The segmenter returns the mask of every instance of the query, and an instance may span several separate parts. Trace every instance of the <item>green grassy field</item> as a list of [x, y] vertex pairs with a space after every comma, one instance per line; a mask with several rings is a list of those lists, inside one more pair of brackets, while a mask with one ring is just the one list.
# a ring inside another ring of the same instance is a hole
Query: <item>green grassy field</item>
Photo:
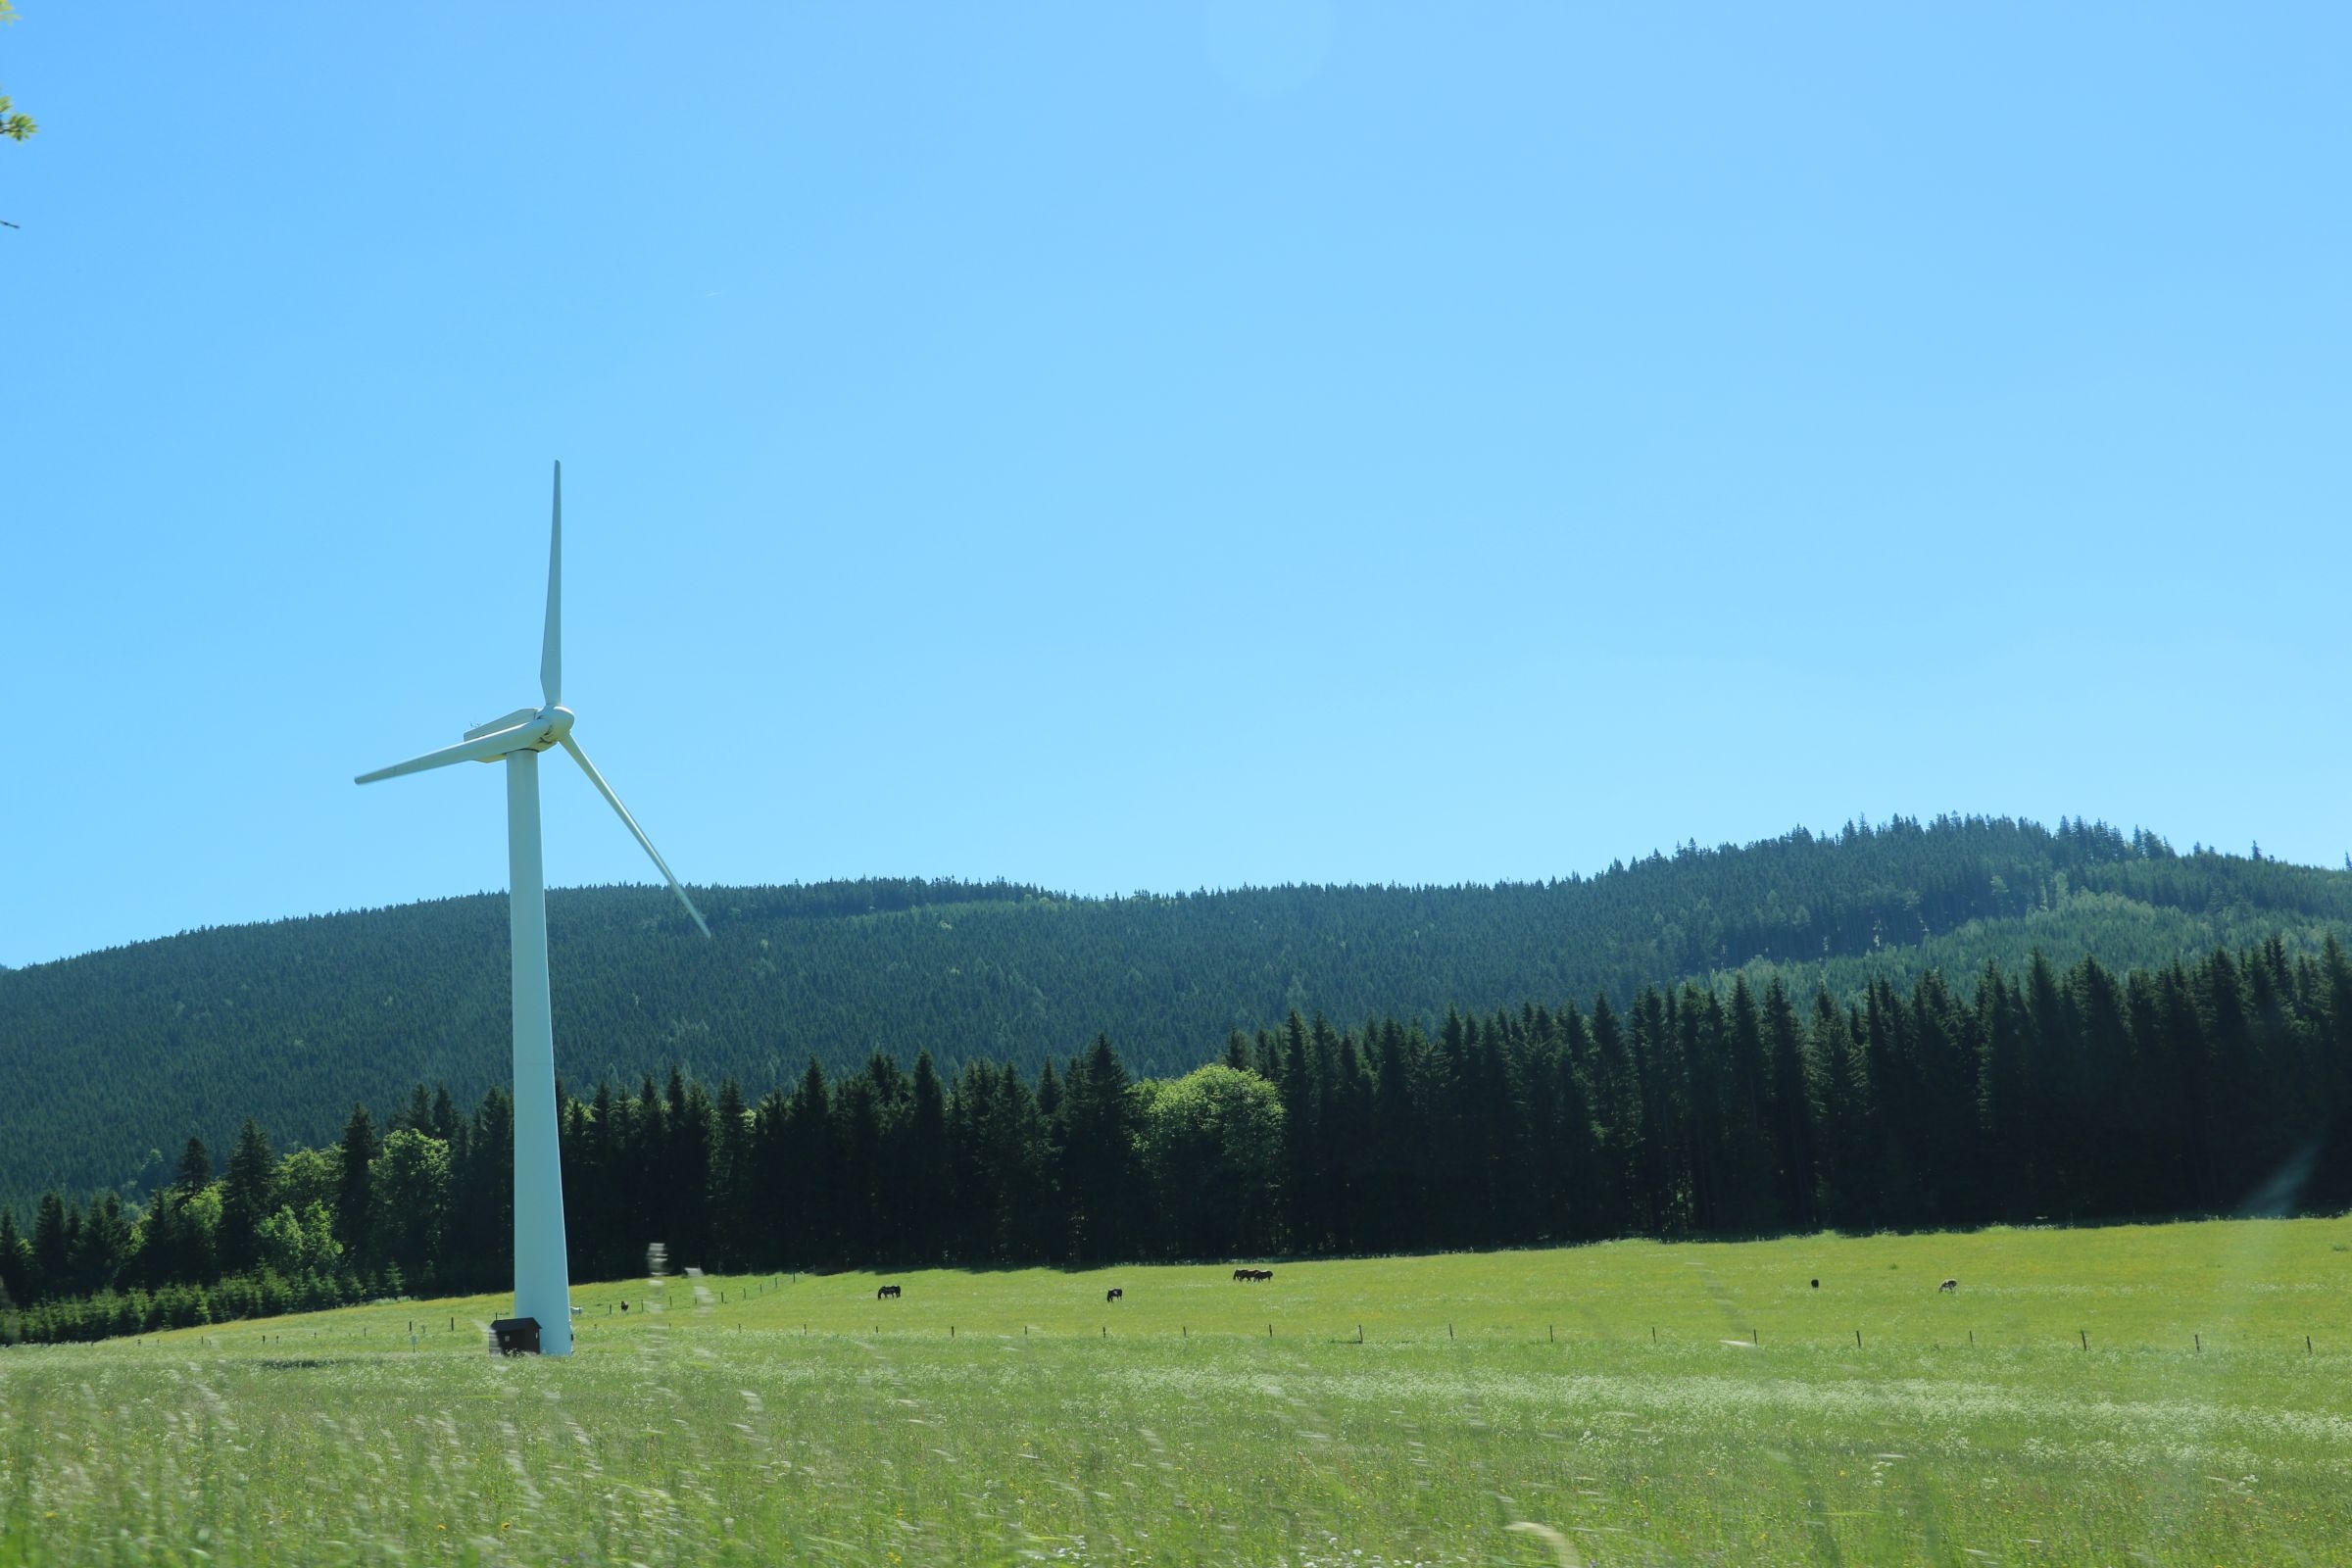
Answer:
[[0, 1352], [0, 1563], [1239, 1563], [1369, 1568], [1425, 1563], [2339, 1563], [2352, 1560], [2352, 1221], [2340, 1219], [1686, 1246], [1622, 1244], [1556, 1251], [1277, 1265], [1272, 1284], [1233, 1284], [1229, 1266], [888, 1275], [905, 1299], [876, 1303], [874, 1275], [683, 1282], [582, 1287], [579, 1354], [565, 1362], [486, 1356], [479, 1325], [504, 1310], [495, 1298], [370, 1307], [96, 1346]]

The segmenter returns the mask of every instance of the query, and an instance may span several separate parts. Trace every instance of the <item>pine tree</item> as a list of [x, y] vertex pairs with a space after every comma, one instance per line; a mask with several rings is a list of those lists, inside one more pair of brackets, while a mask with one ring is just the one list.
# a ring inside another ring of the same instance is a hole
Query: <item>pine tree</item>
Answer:
[[68, 1223], [68, 1205], [54, 1189], [44, 1193], [37, 1207], [30, 1245], [31, 1260], [30, 1284], [24, 1298], [30, 1303], [67, 1294], [70, 1284], [72, 1235]]
[[[513, 1279], [513, 1102], [506, 1089], [495, 1085], [488, 1089], [451, 1147], [450, 1201], [440, 1272], [441, 1283], [453, 1289], [497, 1289]], [[568, 1178], [564, 1186], [567, 1250], [574, 1268], [591, 1255], [580, 1244], [593, 1219], [574, 1199], [576, 1183]], [[567, 1172], [579, 1169], [583, 1107], [566, 1101], [560, 1122], [560, 1140]], [[574, 1277], [597, 1277], [584, 1271]]]
[[30, 1244], [20, 1232], [13, 1208], [0, 1204], [0, 1292], [5, 1292], [18, 1302], [28, 1305], [32, 1302], [33, 1256]]
[[340, 1139], [340, 1183], [336, 1208], [336, 1233], [355, 1268], [366, 1269], [372, 1260], [370, 1169], [379, 1151], [371, 1116], [365, 1105], [355, 1102]]
[[1930, 969], [1914, 985], [1909, 1009], [1893, 1004], [1899, 1043], [1907, 1058], [1910, 1098], [1906, 1107], [1919, 1200], [1928, 1223], [1946, 1226], [1971, 1222], [1980, 1217], [1982, 1142], [1977, 1119], [1979, 1052], [1973, 1011], [1957, 1003], [1937, 970]]
[[1678, 1091], [1674, 1096], [1683, 1167], [1684, 1207], [1674, 1229], [1712, 1232], [1727, 1228], [1727, 1200], [1733, 1178], [1728, 1119], [1731, 1093], [1725, 1068], [1727, 1026], [1719, 997], [1688, 980], [1670, 1000], [1666, 1068]]
[[584, 1223], [569, 1231], [568, 1244], [575, 1255], [590, 1259], [589, 1277], [620, 1277], [641, 1267], [643, 1238], [631, 1235], [632, 1178], [625, 1157], [634, 1141], [629, 1129], [630, 1102], [607, 1081], [600, 1080], [585, 1116], [580, 1159], [566, 1158], [566, 1214], [572, 1212], [574, 1192], [581, 1194]]
[[719, 1266], [736, 1272], [757, 1266], [756, 1237], [759, 1233], [749, 1206], [754, 1188], [752, 1139], [753, 1119], [736, 1080], [730, 1075], [722, 1081], [712, 1115], [711, 1193], [712, 1252]]
[[214, 1174], [211, 1157], [200, 1138], [190, 1136], [183, 1150], [174, 1185], [184, 1196], [199, 1193], [212, 1182]]
[[1341, 1039], [1336, 1081], [1326, 1105], [1326, 1123], [1336, 1165], [1332, 1211], [1335, 1244], [1341, 1251], [1361, 1251], [1373, 1246], [1376, 1162], [1374, 1141], [1376, 1134], [1375, 1089], [1352, 1031]]
[[796, 1267], [818, 1267], [836, 1258], [838, 1243], [831, 1220], [831, 1188], [832, 1156], [831, 1097], [821, 1064], [812, 1056], [795, 1094], [791, 1098], [781, 1131], [782, 1188], [766, 1196], [787, 1214], [785, 1233], [789, 1250], [784, 1260]]
[[2074, 998], [2038, 946], [2032, 951], [2021, 996], [2023, 1014], [2030, 1032], [2029, 1057], [2034, 1081], [2025, 1118], [2032, 1146], [2033, 1214], [2072, 1219], [2079, 1208], [2079, 1189], [2087, 1173], [2082, 1166], [2082, 1141], [2093, 1115], [2085, 1072], [2080, 1016]]
[[249, 1116], [243, 1123], [230, 1155], [223, 1183], [219, 1244], [220, 1265], [226, 1273], [243, 1273], [257, 1266], [260, 1255], [259, 1235], [262, 1222], [275, 1209], [275, 1158], [258, 1123]]
[[882, 1162], [882, 1117], [871, 1074], [845, 1075], [833, 1100], [833, 1146], [836, 1152], [832, 1174], [834, 1217], [842, 1239], [840, 1260], [852, 1264], [868, 1264], [889, 1255], [887, 1238], [881, 1234], [888, 1218], [881, 1197], [885, 1174]]
[[910, 1201], [908, 1229], [911, 1256], [926, 1264], [941, 1262], [950, 1203], [950, 1174], [946, 1094], [927, 1049], [917, 1054], [912, 1075], [908, 1155]]
[[2214, 1076], [2210, 1051], [2191, 983], [2183, 966], [2178, 960], [2162, 971], [2157, 981], [2155, 1025], [2160, 1043], [2156, 1053], [2167, 1068], [2167, 1077], [2180, 1088], [2173, 1103], [2178, 1118], [2172, 1142], [2176, 1152], [2173, 1163], [2180, 1173], [2179, 1208], [2211, 1211], [2228, 1205], [2216, 1200], [2220, 1188], [2206, 1129], [2206, 1116]]
[[2027, 1008], [1993, 962], [1988, 962], [1979, 982], [1976, 999], [1980, 1049], [1978, 1106], [1987, 1163], [1983, 1200], [1986, 1214], [2019, 1223], [2034, 1218], [2038, 1200], [2038, 1149], [2033, 1100], [2037, 1091], [2033, 1033]]
[[1688, 1153], [1688, 1098], [1676, 1037], [1676, 1020], [1666, 993], [1646, 985], [1634, 1001], [1628, 1041], [1636, 1084], [1635, 1106], [1639, 1121], [1632, 1191], [1636, 1205], [1634, 1221], [1642, 1233], [1654, 1236], [1678, 1234], [1689, 1228], [1691, 1185]]
[[2150, 1189], [2162, 1184], [2149, 1167], [2153, 1146], [2140, 1132], [2165, 1124], [2156, 1097], [2143, 1085], [2125, 989], [2097, 961], [2086, 958], [2075, 969], [2071, 982], [2080, 1033], [2080, 1072], [2085, 1105], [2065, 1151], [2073, 1167], [2076, 1199], [2085, 1213], [2130, 1213], [2136, 1203], [2151, 1203]]
[[790, 1111], [790, 1098], [780, 1089], [771, 1089], [751, 1112], [750, 1171], [742, 1200], [749, 1244], [753, 1249], [756, 1267], [789, 1266], [798, 1258], [791, 1213], [785, 1202], [790, 1177], [786, 1132]]
[[1643, 1207], [1639, 1196], [1642, 1161], [1641, 1148], [1643, 1121], [1639, 1075], [1627, 1037], [1605, 993], [1596, 994], [1591, 1018], [1592, 1100], [1600, 1178], [1597, 1220], [1606, 1235], [1632, 1234], [1642, 1226]]
[[1100, 1035], [1068, 1084], [1064, 1114], [1066, 1137], [1060, 1185], [1067, 1216], [1068, 1256], [1078, 1262], [1102, 1262], [1132, 1254], [1134, 1220], [1143, 1197], [1135, 1148], [1138, 1125], [1128, 1075], [1106, 1036]]
[[1602, 1158], [1590, 1075], [1594, 1047], [1586, 1017], [1570, 1003], [1557, 1017], [1558, 1045], [1548, 1069], [1556, 1079], [1552, 1129], [1544, 1143], [1550, 1153], [1551, 1190], [1550, 1220], [1544, 1236], [1565, 1241], [1591, 1240], [1610, 1233], [1607, 1209], [1609, 1183]]
[[2269, 1172], [2264, 1159], [2265, 1130], [2254, 1126], [2251, 1114], [2266, 1102], [2263, 1065], [2248, 1013], [2241, 971], [2226, 950], [2217, 949], [2198, 969], [2196, 988], [2201, 995], [2212, 1093], [2204, 1099], [2205, 1143], [2210, 1160], [2208, 1199], [2219, 1207], [2233, 1211], [2245, 1203], [2262, 1185]]
[[2321, 996], [2315, 1000], [2316, 1054], [2321, 1066], [2318, 1075], [2324, 1118], [2311, 1200], [2316, 1208], [2338, 1211], [2352, 1206], [2352, 966], [2331, 932], [2326, 939], [2319, 967]]
[[662, 1230], [669, 1242], [671, 1262], [677, 1266], [711, 1267], [710, 1209], [712, 1181], [712, 1106], [699, 1081], [689, 1087], [680, 1068], [673, 1065], [665, 1094], [664, 1146], [660, 1156], [660, 1180], [666, 1200]]
[[1719, 1015], [1723, 1055], [1719, 1059], [1723, 1147], [1723, 1191], [1717, 1225], [1742, 1234], [1773, 1230], [1789, 1224], [1771, 1107], [1774, 1073], [1762, 1012], [1744, 975], [1736, 976], [1729, 1004]]
[[1771, 1143], [1779, 1224], [1798, 1232], [1812, 1231], [1818, 1223], [1817, 1198], [1819, 1148], [1812, 1092], [1813, 1073], [1806, 1058], [1801, 1028], [1781, 978], [1776, 974], [1767, 982], [1763, 1004], [1763, 1026], [1769, 1059]]
[[1418, 1244], [1428, 1222], [1426, 1187], [1423, 1178], [1428, 1143], [1419, 1088], [1419, 1036], [1391, 1019], [1381, 1024], [1372, 1076], [1372, 1156], [1369, 1246], [1382, 1250], [1399, 1250]]
[[131, 1264], [132, 1231], [119, 1195], [110, 1193], [92, 1203], [72, 1249], [71, 1275], [75, 1293], [85, 1295], [114, 1290]]

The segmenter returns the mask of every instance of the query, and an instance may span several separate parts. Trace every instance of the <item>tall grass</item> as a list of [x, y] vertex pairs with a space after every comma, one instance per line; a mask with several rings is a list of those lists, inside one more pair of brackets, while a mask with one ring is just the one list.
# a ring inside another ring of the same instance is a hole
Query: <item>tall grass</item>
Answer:
[[1228, 1267], [896, 1274], [903, 1300], [875, 1302], [876, 1276], [717, 1281], [583, 1288], [579, 1354], [566, 1361], [495, 1359], [479, 1342], [497, 1299], [368, 1307], [98, 1346], [0, 1353], [0, 1563], [1239, 1563], [1368, 1568], [1413, 1563], [1896, 1563], [2341, 1562], [2352, 1540], [2352, 1224], [2337, 1220], [1564, 1250], [1277, 1266], [1272, 1284], [1233, 1284]]

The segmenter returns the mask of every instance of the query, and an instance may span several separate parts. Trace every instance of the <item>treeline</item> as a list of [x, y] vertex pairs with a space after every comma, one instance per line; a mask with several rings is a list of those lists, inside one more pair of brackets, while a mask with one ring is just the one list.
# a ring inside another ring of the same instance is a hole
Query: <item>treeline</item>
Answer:
[[[1642, 988], [1623, 1009], [1609, 1000], [1447, 1018], [1435, 1032], [1393, 1018], [1345, 1029], [1293, 1013], [1283, 1029], [1230, 1035], [1221, 1060], [1173, 1080], [1134, 1080], [1109, 1041], [1029, 1077], [1009, 1063], [971, 1063], [945, 1081], [923, 1054], [907, 1071], [884, 1054], [838, 1079], [812, 1060], [797, 1084], [749, 1103], [731, 1078], [713, 1094], [681, 1073], [561, 1102], [570, 1263], [575, 1279], [628, 1276], [660, 1240], [673, 1262], [725, 1270], [1024, 1263], [1407, 1250], [1838, 1227], [1851, 1230], [2352, 1206], [2352, 966], [2331, 939], [2315, 958], [2275, 940], [2122, 977], [2091, 959], [2062, 971], [2036, 956], [2019, 975], [1989, 964], [1965, 997], [1933, 972], [1906, 993], [1884, 981], [1847, 1005], [1823, 989], [1800, 1003], [1779, 983]], [[467, 1115], [420, 1087], [379, 1141], [371, 1114], [356, 1107], [338, 1147], [276, 1157], [250, 1121], [219, 1181], [192, 1141], [175, 1183], [141, 1213], [44, 1198], [28, 1238], [0, 1210], [0, 1333], [52, 1338], [46, 1304], [97, 1293], [114, 1303], [234, 1280], [248, 1298], [273, 1279], [279, 1295], [502, 1289], [510, 1277], [512, 1103], [494, 1090]]]
[[[260, 1125], [248, 1118], [220, 1176], [201, 1139], [189, 1138], [172, 1181], [145, 1204], [129, 1205], [111, 1193], [86, 1208], [50, 1191], [37, 1205], [27, 1234], [11, 1209], [0, 1205], [0, 1343], [87, 1340], [311, 1310], [411, 1292], [413, 1283], [450, 1291], [491, 1288], [511, 1275], [511, 1100], [492, 1090], [463, 1122], [446, 1089], [430, 1097], [420, 1088], [382, 1139], [366, 1107], [356, 1107], [339, 1147], [274, 1154]], [[495, 1244], [481, 1215], [487, 1203], [501, 1204]]]
[[[1196, 1065], [1205, 1043], [1318, 1010], [1335, 1021], [1394, 1017], [1438, 1030], [1449, 1006], [1483, 1014], [1525, 999], [1607, 996], [1622, 1010], [1644, 983], [1714, 985], [1740, 969], [1759, 993], [1773, 972], [1802, 998], [1824, 980], [1843, 1003], [1883, 975], [1912, 986], [1929, 966], [1973, 976], [1989, 956], [2015, 968], [2038, 945], [2063, 968], [2088, 953], [2121, 970], [2283, 934], [2291, 953], [2315, 953], [2325, 933], [2352, 934], [2352, 873], [2194, 850], [2096, 823], [1952, 816], [1789, 834], [1757, 844], [1650, 851], [1592, 875], [1489, 887], [1294, 887], [1112, 899], [1067, 899], [1022, 885], [897, 881], [696, 890], [716, 936], [706, 942], [663, 889], [557, 890], [549, 899], [558, 1069], [570, 1082], [630, 1084], [676, 1061], [709, 1085], [791, 1083], [813, 1055], [834, 1078], [856, 1075], [875, 1049], [907, 1065], [925, 1049], [948, 1079], [969, 1062], [1013, 1063], [1033, 1088], [1041, 1066], [1106, 1033], [1139, 1076], [1173, 1077]], [[173, 1154], [190, 1131], [224, 1150], [250, 1115], [283, 1144], [331, 1142], [355, 1101], [385, 1107], [416, 1082], [446, 1082], [465, 1105], [504, 1076], [509, 1029], [505, 900], [484, 896], [390, 909], [202, 931], [0, 975], [0, 1198], [24, 1212], [42, 1190], [145, 1199], [173, 1180]]]

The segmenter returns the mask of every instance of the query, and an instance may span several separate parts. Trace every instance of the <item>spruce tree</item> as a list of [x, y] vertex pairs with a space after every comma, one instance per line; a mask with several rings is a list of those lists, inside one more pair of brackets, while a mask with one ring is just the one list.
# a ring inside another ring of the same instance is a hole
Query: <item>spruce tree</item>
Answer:
[[68, 1205], [54, 1188], [43, 1195], [37, 1206], [31, 1240], [31, 1264], [30, 1285], [24, 1296], [27, 1302], [36, 1302], [69, 1292], [72, 1237], [68, 1223]]
[[950, 1203], [950, 1173], [946, 1094], [927, 1049], [918, 1053], [912, 1074], [908, 1142], [909, 1187], [911, 1199], [908, 1226], [910, 1251], [915, 1259], [928, 1265], [941, 1262]]
[[1427, 1196], [1422, 1176], [1427, 1151], [1418, 1082], [1417, 1028], [1411, 1035], [1393, 1018], [1381, 1025], [1372, 1075], [1372, 1163], [1367, 1245], [1378, 1250], [1399, 1250], [1417, 1244], [1428, 1224]]
[[340, 1175], [336, 1213], [336, 1233], [353, 1267], [365, 1271], [372, 1262], [371, 1242], [372, 1193], [370, 1171], [379, 1150], [371, 1116], [365, 1105], [355, 1102], [340, 1139]]
[[1642, 1117], [1640, 1080], [1629, 1041], [1605, 993], [1595, 995], [1591, 1020], [1593, 1109], [1600, 1178], [1596, 1208], [1603, 1234], [1620, 1235], [1633, 1234], [1642, 1224], [1642, 1205], [1638, 1196], [1642, 1167]]
[[0, 1204], [0, 1291], [5, 1291], [18, 1302], [29, 1305], [33, 1299], [31, 1289], [33, 1263], [30, 1244], [20, 1232], [13, 1208]]
[[723, 1079], [712, 1114], [711, 1197], [712, 1254], [721, 1267], [737, 1272], [756, 1266], [755, 1226], [748, 1206], [752, 1192], [752, 1119], [736, 1080], [731, 1075]]
[[2216, 1207], [2232, 1212], [2248, 1201], [2269, 1174], [2264, 1157], [2267, 1128], [2255, 1126], [2253, 1116], [2266, 1102], [2263, 1063], [2249, 1016], [2242, 973], [2227, 950], [2216, 949], [2197, 971], [2212, 1090], [2203, 1102], [2204, 1140], [2210, 1161], [2208, 1199]]
[[1374, 1246], [1375, 1218], [1373, 1212], [1376, 1166], [1374, 1086], [1352, 1030], [1341, 1038], [1336, 1080], [1326, 1104], [1326, 1127], [1334, 1156], [1333, 1229], [1335, 1246], [1342, 1251], [1362, 1251]]
[[200, 1138], [191, 1136], [184, 1148], [178, 1166], [174, 1185], [182, 1195], [193, 1195], [200, 1192], [212, 1182], [214, 1173], [211, 1157]]
[[[451, 1146], [450, 1205], [444, 1232], [443, 1285], [459, 1289], [483, 1290], [502, 1288], [513, 1279], [513, 1105], [506, 1089], [492, 1085]], [[566, 1101], [560, 1126], [567, 1176], [564, 1189], [568, 1259], [583, 1278], [598, 1275], [578, 1267], [594, 1255], [582, 1243], [591, 1241], [592, 1213], [575, 1200], [575, 1183], [568, 1175], [579, 1168], [585, 1136], [584, 1107]]]
[[119, 1196], [110, 1192], [92, 1203], [72, 1249], [71, 1275], [75, 1293], [85, 1295], [115, 1289], [131, 1261], [131, 1230]]
[[1763, 1014], [1744, 975], [1736, 976], [1729, 1004], [1720, 1014], [1722, 1053], [1719, 1062], [1723, 1156], [1721, 1204], [1717, 1224], [1744, 1234], [1779, 1229], [1790, 1224], [1771, 1104], [1775, 1076]]
[[2319, 967], [2320, 996], [2315, 1000], [2319, 1091], [2325, 1108], [2318, 1163], [2311, 1200], [2315, 1208], [2339, 1211], [2352, 1206], [2352, 965], [2331, 932], [2325, 941]]
[[1986, 1159], [1983, 1198], [1984, 1215], [2021, 1223], [2034, 1217], [2038, 1198], [2037, 1159], [2033, 1100], [2037, 1088], [2034, 1057], [2034, 1042], [2028, 1009], [2003, 977], [1996, 963], [1988, 961], [1979, 982], [1976, 1000], [1980, 1055], [1977, 1102]]
[[1817, 1224], [1818, 1140], [1809, 1067], [1798, 1019], [1778, 974], [1768, 980], [1763, 1001], [1763, 1025], [1769, 1061], [1772, 1161], [1778, 1203], [1778, 1223], [1793, 1231], [1811, 1231]]
[[231, 1275], [249, 1271], [259, 1263], [261, 1223], [274, 1211], [275, 1158], [258, 1123], [249, 1116], [243, 1123], [231, 1152], [223, 1182], [219, 1243], [220, 1267]]
[[665, 1147], [662, 1152], [660, 1181], [666, 1199], [663, 1228], [674, 1266], [715, 1267], [710, 1249], [710, 1204], [712, 1185], [713, 1110], [708, 1096], [698, 1080], [689, 1087], [680, 1068], [673, 1065], [665, 1094]]
[[1138, 1124], [1127, 1072], [1106, 1036], [1099, 1035], [1067, 1086], [1064, 1118], [1066, 1133], [1060, 1185], [1067, 1220], [1068, 1255], [1077, 1262], [1102, 1262], [1129, 1255], [1134, 1239], [1134, 1219], [1143, 1196], [1135, 1147]]
[[784, 1231], [789, 1249], [783, 1260], [792, 1267], [818, 1267], [837, 1256], [830, 1177], [834, 1164], [832, 1154], [831, 1097], [821, 1064], [812, 1056], [795, 1094], [790, 1098], [780, 1134], [781, 1189], [765, 1196], [787, 1215]]

